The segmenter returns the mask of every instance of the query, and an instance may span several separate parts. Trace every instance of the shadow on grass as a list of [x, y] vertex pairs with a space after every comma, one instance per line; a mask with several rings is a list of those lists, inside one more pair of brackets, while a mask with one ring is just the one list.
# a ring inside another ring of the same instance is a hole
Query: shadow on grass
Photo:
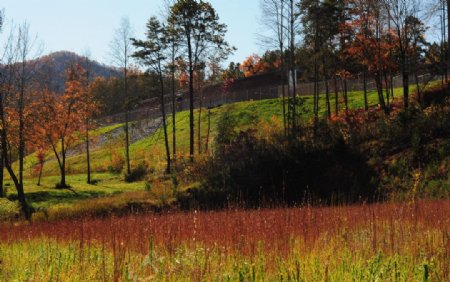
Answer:
[[[105, 192], [95, 191], [80, 191], [76, 192], [71, 189], [62, 189], [64, 190], [50, 191], [39, 191], [26, 193], [27, 200], [31, 203], [41, 203], [45, 202], [62, 204], [63, 203], [69, 203], [74, 201], [95, 198], [105, 195]], [[8, 196], [9, 200], [13, 201], [17, 200], [17, 195], [13, 194]]]

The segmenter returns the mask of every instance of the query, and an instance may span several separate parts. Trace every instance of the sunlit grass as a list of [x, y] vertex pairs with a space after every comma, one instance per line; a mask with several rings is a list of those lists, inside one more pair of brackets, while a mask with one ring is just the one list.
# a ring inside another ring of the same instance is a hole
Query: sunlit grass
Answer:
[[118, 280], [123, 281], [139, 280], [172, 281], [446, 281], [450, 279], [449, 259], [450, 205], [448, 201], [416, 202], [401, 204], [383, 204], [327, 208], [305, 208], [243, 211], [203, 212], [134, 215], [121, 218], [95, 219], [85, 219], [13, 226], [0, 226], [0, 251], [1, 263], [0, 280], [37, 281], [63, 280], [76, 281]]

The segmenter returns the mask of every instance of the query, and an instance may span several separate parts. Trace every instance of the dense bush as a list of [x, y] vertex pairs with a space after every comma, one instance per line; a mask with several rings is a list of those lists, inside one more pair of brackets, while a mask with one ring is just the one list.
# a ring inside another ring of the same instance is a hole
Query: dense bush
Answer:
[[109, 166], [108, 167], [108, 172], [112, 173], [113, 174], [120, 174], [122, 171], [125, 164], [125, 161], [123, 156], [116, 151], [114, 149], [111, 154], [111, 162]]
[[[241, 132], [230, 142], [226, 144], [217, 144], [217, 149], [215, 155], [200, 165], [199, 169], [201, 182], [201, 187], [189, 190], [191, 200], [197, 202], [203, 208], [239, 206], [252, 207], [302, 204], [307, 202], [322, 203], [347, 203], [362, 200], [373, 200], [377, 195], [374, 171], [367, 165], [365, 158], [345, 145], [341, 138], [335, 138], [325, 123], [317, 130], [322, 132], [314, 141], [310, 140], [306, 141], [302, 138], [288, 139], [281, 136], [275, 136], [270, 140], [256, 139], [254, 131]], [[189, 199], [183, 198], [184, 203]]]
[[183, 207], [217, 208], [234, 206], [255, 207], [305, 204], [303, 203], [336, 204], [378, 200], [389, 198], [442, 197], [449, 195], [448, 178], [450, 138], [450, 114], [448, 100], [444, 102], [424, 108], [413, 105], [405, 110], [398, 105], [393, 104], [390, 114], [386, 115], [378, 109], [350, 111], [329, 121], [321, 121], [310, 127], [302, 127], [295, 138], [274, 134], [265, 139], [257, 135], [255, 131], [249, 130], [238, 133], [234, 130], [235, 122], [226, 115], [219, 118], [214, 155], [197, 165], [194, 171], [198, 176], [200, 186], [189, 189], [188, 193], [180, 196], [179, 200]]
[[144, 179], [145, 175], [150, 171], [146, 162], [139, 162], [135, 168], [131, 169], [130, 174], [126, 173], [124, 177], [125, 181], [128, 182], [133, 182], [138, 181]]

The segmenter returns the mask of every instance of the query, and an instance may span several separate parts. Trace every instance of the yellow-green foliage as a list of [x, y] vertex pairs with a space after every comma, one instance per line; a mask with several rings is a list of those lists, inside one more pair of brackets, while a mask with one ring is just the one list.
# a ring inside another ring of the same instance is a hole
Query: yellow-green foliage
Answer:
[[7, 199], [3, 198], [0, 198], [0, 221], [9, 220], [9, 219], [13, 219], [19, 216], [20, 212], [20, 208], [18, 202], [11, 201]]

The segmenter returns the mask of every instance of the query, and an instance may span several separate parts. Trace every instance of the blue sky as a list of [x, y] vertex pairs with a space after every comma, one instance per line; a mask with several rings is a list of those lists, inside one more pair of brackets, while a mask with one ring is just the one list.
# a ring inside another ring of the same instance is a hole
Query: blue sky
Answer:
[[[92, 58], [106, 64], [110, 64], [111, 60], [108, 55], [109, 47], [114, 31], [118, 26], [122, 17], [128, 17], [134, 29], [137, 38], [144, 36], [146, 22], [150, 16], [160, 14], [162, 0], [131, 0], [127, 1], [121, 0], [3, 0], [0, 5], [0, 9], [4, 9], [8, 24], [12, 19], [17, 24], [28, 21], [31, 33], [38, 36], [44, 47], [44, 54], [55, 51], [66, 50], [83, 54], [88, 49]], [[227, 41], [239, 49], [229, 59], [233, 61], [241, 61], [250, 54], [259, 52], [263, 49], [257, 45], [256, 34], [261, 28], [257, 21], [260, 13], [258, 0], [211, 0], [212, 5], [218, 13], [222, 22], [228, 25]]]

